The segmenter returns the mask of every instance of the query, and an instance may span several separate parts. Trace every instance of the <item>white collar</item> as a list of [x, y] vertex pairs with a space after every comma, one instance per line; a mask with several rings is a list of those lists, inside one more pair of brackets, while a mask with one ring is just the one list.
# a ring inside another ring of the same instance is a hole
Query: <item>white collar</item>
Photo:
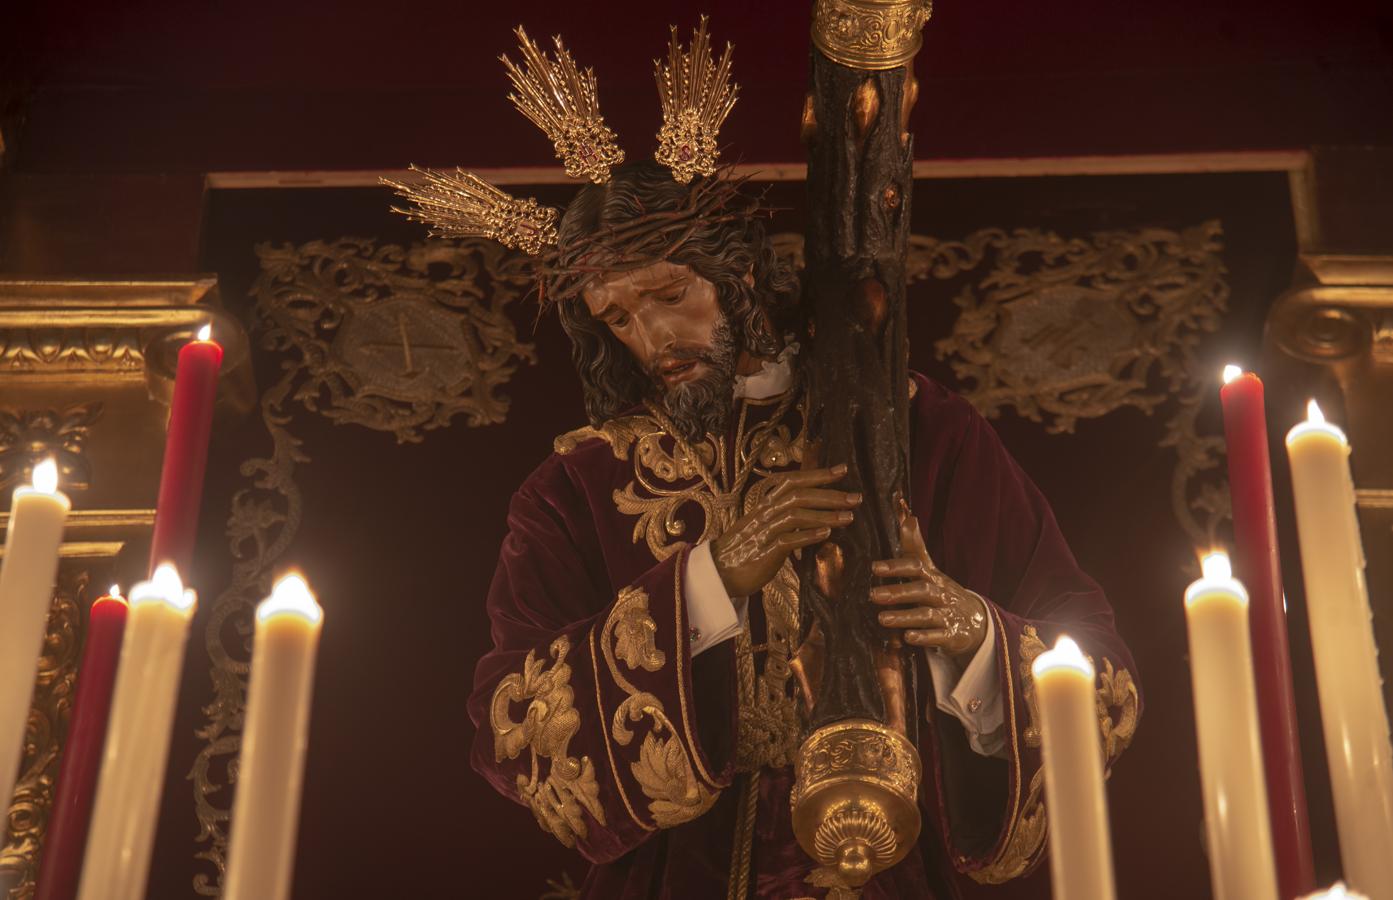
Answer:
[[793, 381], [792, 361], [800, 349], [796, 342], [788, 342], [774, 361], [764, 360], [760, 371], [749, 376], [736, 375], [735, 380], [734, 399], [763, 400], [783, 393], [789, 390]]

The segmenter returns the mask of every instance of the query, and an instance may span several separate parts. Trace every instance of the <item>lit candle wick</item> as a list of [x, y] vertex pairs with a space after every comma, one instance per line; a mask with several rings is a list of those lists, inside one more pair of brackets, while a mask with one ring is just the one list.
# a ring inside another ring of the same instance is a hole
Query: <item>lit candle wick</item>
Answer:
[[109, 587], [108, 595], [117, 599], [123, 599], [119, 585], [114, 584]]
[[1202, 558], [1201, 567], [1204, 578], [1208, 580], [1227, 580], [1232, 578], [1232, 569], [1229, 557], [1225, 552], [1216, 550], [1207, 554]]
[[1313, 423], [1325, 423], [1326, 419], [1316, 400], [1313, 398], [1308, 401], [1307, 408], [1307, 421]]
[[314, 624], [321, 620], [323, 613], [303, 576], [293, 571], [276, 582], [270, 597], [259, 605], [257, 612], [258, 620], [265, 621], [276, 614], [290, 614], [297, 615]]
[[165, 563], [157, 567], [149, 580], [133, 586], [130, 601], [132, 605], [147, 603], [163, 603], [174, 609], [185, 611], [192, 609], [196, 602], [196, 592], [185, 587], [173, 564]]
[[197, 340], [205, 342], [211, 340], [211, 323], [203, 325], [197, 333]]
[[32, 477], [32, 485], [35, 491], [50, 494], [56, 493], [58, 481], [58, 472], [55, 460], [51, 457], [34, 466]]
[[1223, 367], [1222, 377], [1225, 384], [1230, 383], [1243, 374], [1242, 368], [1233, 364], [1228, 364]]
[[1055, 669], [1071, 668], [1091, 677], [1094, 673], [1092, 665], [1074, 640], [1067, 636], [1060, 636], [1053, 648], [1042, 653], [1038, 656], [1032, 667], [1033, 672], [1037, 677], [1044, 672]]

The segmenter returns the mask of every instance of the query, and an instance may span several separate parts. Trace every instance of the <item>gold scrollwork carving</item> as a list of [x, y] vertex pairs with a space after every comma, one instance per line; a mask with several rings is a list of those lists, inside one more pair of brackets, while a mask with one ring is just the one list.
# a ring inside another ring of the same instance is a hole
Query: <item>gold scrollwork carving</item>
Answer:
[[[246, 459], [239, 468], [248, 485], [234, 494], [225, 532], [233, 565], [229, 586], [214, 600], [204, 635], [214, 693], [196, 736], [205, 742], [190, 771], [198, 830], [196, 859], [209, 865], [192, 879], [196, 894], [217, 897], [225, 861], [233, 763], [240, 746], [254, 604], [269, 591], [272, 569], [301, 528], [304, 500], [295, 478], [296, 466], [311, 460], [290, 428], [292, 401], [335, 420], [393, 432], [400, 441], [420, 441], [422, 431], [446, 426], [461, 412], [471, 427], [504, 420], [508, 400], [496, 393], [520, 362], [533, 359], [531, 346], [519, 343], [506, 309], [526, 291], [526, 276], [518, 259], [486, 241], [433, 241], [405, 247], [348, 239], [298, 247], [262, 248], [263, 272], [252, 292], [256, 299], [254, 315], [264, 351], [297, 353], [282, 364], [282, 377], [260, 397], [260, 414], [271, 443], [270, 455]], [[418, 316], [447, 332], [439, 338], [459, 356], [441, 367], [441, 348], [414, 341], [424, 326]]]
[[274, 321], [275, 349], [298, 350], [307, 376], [293, 397], [305, 407], [337, 422], [392, 432], [399, 442], [420, 442], [422, 431], [447, 426], [454, 416], [464, 414], [471, 426], [502, 422], [509, 402], [499, 391], [522, 362], [536, 362], [533, 346], [519, 341], [506, 307], [522, 298], [533, 284], [527, 260], [489, 241], [430, 241], [407, 248], [345, 237], [336, 241], [314, 241], [299, 247], [257, 246], [263, 272], [251, 291], [262, 311]]
[[24, 739], [24, 752], [14, 794], [7, 811], [7, 837], [0, 851], [0, 871], [20, 873], [17, 889], [9, 893], [9, 900], [27, 900], [32, 897], [40, 847], [46, 832], [63, 741], [67, 730], [81, 645], [82, 599], [90, 579], [87, 570], [60, 569], [54, 601], [50, 609], [42, 653], [38, 661], [35, 689]]
[[654, 644], [656, 625], [649, 612], [649, 597], [643, 589], [630, 587], [621, 591], [603, 627], [599, 640], [612, 678], [627, 696], [614, 711], [611, 727], [612, 739], [620, 746], [629, 746], [636, 735], [628, 723], [650, 718], [653, 724], [640, 746], [638, 758], [629, 768], [649, 802], [649, 811], [658, 827], [670, 827], [697, 818], [714, 804], [717, 795], [698, 779], [690, 758], [690, 751], [682, 742], [660, 699], [650, 692], [641, 691], [620, 671], [616, 658], [621, 659], [629, 669], [641, 668], [650, 672], [660, 671], [667, 658]]
[[[508, 675], [499, 682], [492, 697], [490, 720], [495, 739], [496, 759], [514, 759], [525, 749], [531, 749], [530, 774], [517, 775], [518, 792], [532, 810], [540, 826], [568, 847], [573, 847], [577, 838], [584, 839], [589, 831], [581, 810], [588, 812], [601, 826], [605, 823], [593, 764], [587, 755], [576, 759], [568, 754], [569, 744], [581, 726], [580, 713], [573, 707], [574, 694], [570, 684], [571, 669], [565, 660], [571, 648], [569, 639], [563, 636], [554, 640], [549, 650], [555, 664], [545, 672], [546, 661], [537, 659], [534, 650], [527, 653], [522, 672]], [[513, 721], [509, 707], [514, 702], [530, 701], [522, 722]], [[540, 777], [540, 758], [552, 761], [547, 777]]]
[[59, 370], [67, 372], [114, 372], [138, 374], [144, 370], [144, 354], [139, 329], [76, 328], [70, 329], [0, 328], [0, 368], [10, 372], [27, 372]]
[[[1202, 338], [1218, 330], [1230, 294], [1222, 258], [1222, 226], [1217, 220], [1180, 230], [1148, 227], [1069, 238], [1041, 229], [980, 229], [959, 240], [943, 240], [922, 234], [910, 235], [906, 272], [908, 281], [955, 280], [991, 266], [973, 282], [962, 285], [953, 301], [961, 310], [950, 334], [934, 344], [937, 356], [948, 361], [963, 384], [962, 394], [990, 419], [1006, 408], [1042, 425], [1051, 434], [1071, 433], [1080, 419], [1097, 418], [1125, 409], [1166, 414], [1158, 444], [1175, 452], [1171, 481], [1172, 508], [1178, 523], [1195, 545], [1212, 545], [1219, 524], [1229, 516], [1229, 499], [1222, 472], [1223, 436], [1198, 433], [1197, 419], [1213, 387], [1197, 356]], [[796, 269], [803, 265], [803, 237], [786, 233], [773, 236], [776, 251]]]
[[968, 387], [964, 395], [989, 418], [1007, 407], [1057, 433], [1072, 432], [1079, 418], [1096, 418], [1130, 407], [1149, 415], [1167, 403], [1171, 409], [1160, 445], [1173, 448], [1178, 458], [1172, 479], [1173, 508], [1178, 521], [1194, 542], [1212, 541], [1215, 528], [1228, 511], [1227, 494], [1219, 484], [1198, 481], [1201, 475], [1219, 468], [1223, 444], [1221, 437], [1198, 435], [1195, 422], [1209, 383], [1198, 371], [1197, 348], [1203, 336], [1218, 330], [1229, 292], [1221, 256], [1221, 225], [1213, 220], [1181, 231], [1159, 228], [1097, 232], [1086, 238], [1067, 239], [1042, 229], [983, 229], [958, 242], [912, 241], [917, 271], [938, 279], [952, 278], [980, 267], [989, 253], [995, 256], [994, 269], [976, 284], [964, 286], [953, 302], [962, 310], [951, 334], [934, 345]]
[[818, 0], [814, 10], [812, 34], [814, 43], [828, 58], [839, 64], [862, 70], [879, 70], [895, 68], [911, 61], [922, 44], [921, 30], [932, 14], [932, 0]]
[[101, 414], [103, 406], [99, 401], [72, 405], [62, 409], [19, 410], [0, 408], [0, 491], [31, 479], [33, 466], [49, 457], [55, 458], [61, 482], [66, 490], [84, 490], [91, 486], [92, 474], [85, 447], [92, 426]]

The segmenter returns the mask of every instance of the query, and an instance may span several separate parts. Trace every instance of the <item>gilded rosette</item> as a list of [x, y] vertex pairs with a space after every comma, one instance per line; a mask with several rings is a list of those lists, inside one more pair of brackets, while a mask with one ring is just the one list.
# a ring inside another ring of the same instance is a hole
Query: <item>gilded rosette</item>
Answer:
[[686, 50], [679, 44], [676, 26], [671, 29], [668, 61], [655, 61], [655, 75], [662, 104], [663, 118], [655, 160], [670, 169], [675, 180], [685, 185], [697, 174], [714, 175], [718, 155], [717, 134], [738, 98], [738, 86], [730, 81], [733, 47], [728, 43], [718, 63], [713, 59], [707, 29], [707, 18], [702, 16]]
[[516, 198], [460, 168], [453, 173], [413, 167], [412, 171], [423, 177], [419, 183], [408, 184], [382, 179], [383, 184], [393, 187], [401, 197], [415, 206], [410, 208], [393, 207], [393, 211], [430, 226], [432, 236], [455, 238], [464, 237], [480, 237], [497, 241], [507, 247], [535, 255], [557, 242], [556, 222], [558, 210], [538, 204], [536, 200]]
[[904, 858], [917, 839], [921, 822], [916, 798], [922, 770], [916, 749], [902, 734], [871, 720], [846, 720], [819, 729], [801, 744], [795, 763], [796, 781], [790, 797], [794, 830], [801, 846], [822, 865], [808, 880], [820, 886], [852, 890]]
[[603, 183], [608, 181], [611, 168], [623, 162], [624, 154], [617, 144], [614, 133], [605, 125], [598, 106], [596, 80], [593, 69], [580, 70], [559, 36], [554, 38], [555, 54], [550, 60], [519, 26], [516, 30], [524, 63], [520, 67], [505, 55], [501, 57], [515, 91], [507, 98], [551, 140], [568, 176]]
[[816, 0], [812, 32], [814, 45], [835, 63], [857, 69], [881, 70], [899, 67], [911, 61], [922, 44], [921, 29], [931, 16], [932, 0]]

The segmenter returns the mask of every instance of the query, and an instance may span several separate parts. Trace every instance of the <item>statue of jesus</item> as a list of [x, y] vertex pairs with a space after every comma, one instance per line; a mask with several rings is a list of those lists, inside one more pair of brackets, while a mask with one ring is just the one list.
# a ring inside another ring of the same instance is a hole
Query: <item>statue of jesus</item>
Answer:
[[[478, 728], [470, 762], [499, 792], [530, 808], [540, 828], [592, 863], [579, 892], [583, 898], [799, 898], [825, 895], [815, 862], [796, 842], [788, 807], [795, 753], [808, 728], [826, 659], [822, 637], [800, 614], [797, 560], [861, 515], [866, 498], [842, 484], [844, 468], [819, 465], [805, 424], [820, 402], [803, 376], [815, 335], [800, 311], [798, 280], [765, 234], [759, 203], [740, 182], [712, 169], [680, 179], [680, 154], [659, 152], [659, 161], [606, 164], [556, 221], [465, 176], [434, 175], [438, 198], [489, 197], [516, 213], [466, 231], [549, 248], [538, 267], [541, 291], [569, 336], [590, 425], [556, 438], [553, 453], [517, 489], [487, 603], [494, 647], [478, 664], [468, 710]], [[1132, 662], [1101, 589], [1076, 564], [1045, 499], [970, 403], [921, 374], [910, 374], [909, 495], [898, 499], [901, 555], [872, 564], [874, 621], [911, 656], [901, 721], [885, 722], [915, 741], [924, 770], [918, 794], [923, 830], [906, 858], [864, 884], [866, 900], [957, 897], [962, 878], [994, 885], [1026, 874], [1041, 860], [1047, 838], [1031, 660], [1065, 630], [1093, 658], [1100, 675], [1098, 710], [1109, 767], [1129, 741], [1140, 709]], [[418, 189], [419, 216], [439, 225], [446, 219]], [[606, 156], [602, 132], [598, 143], [582, 161]]]

